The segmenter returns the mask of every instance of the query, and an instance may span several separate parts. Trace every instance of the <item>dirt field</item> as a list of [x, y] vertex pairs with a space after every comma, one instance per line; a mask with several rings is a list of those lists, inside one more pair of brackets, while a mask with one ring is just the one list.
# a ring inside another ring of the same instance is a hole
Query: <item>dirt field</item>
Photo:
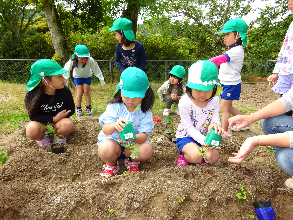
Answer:
[[[208, 220], [249, 219], [256, 218], [252, 202], [266, 199], [270, 199], [275, 210], [276, 219], [283, 220], [293, 219], [292, 205], [293, 199], [293, 192], [288, 191], [282, 184], [290, 176], [278, 168], [274, 158], [274, 153], [270, 151], [268, 147], [260, 147], [254, 151], [248, 159], [240, 165], [232, 164], [227, 161], [229, 156], [238, 149], [246, 138], [256, 133], [261, 134], [259, 123], [254, 123], [250, 131], [240, 132], [234, 132], [232, 137], [225, 137], [222, 142], [219, 162], [214, 165], [190, 165], [185, 167], [175, 168], [179, 154], [175, 144], [171, 143], [163, 133], [167, 127], [163, 120], [155, 123], [155, 129], [149, 139], [152, 143], [153, 155], [149, 161], [140, 163], [140, 173], [127, 173], [126, 168], [122, 164], [118, 175], [110, 178], [101, 177], [103, 163], [99, 158], [96, 144], [99, 124], [97, 118], [83, 116], [74, 121], [74, 131], [68, 138], [66, 152], [58, 155], [50, 153], [50, 147], [40, 147], [35, 143], [24, 136], [22, 130], [6, 136], [0, 136], [1, 149], [8, 149], [8, 161], [0, 170], [0, 219], [10, 220], [15, 219], [204, 219]], [[249, 112], [255, 111], [278, 98], [279, 94], [274, 94], [266, 83], [256, 84], [243, 84], [241, 98], [236, 106]], [[246, 199], [236, 198], [242, 185], [246, 194]], [[179, 116], [173, 115], [176, 127], [179, 122]], [[162, 113], [153, 115], [162, 118]]]

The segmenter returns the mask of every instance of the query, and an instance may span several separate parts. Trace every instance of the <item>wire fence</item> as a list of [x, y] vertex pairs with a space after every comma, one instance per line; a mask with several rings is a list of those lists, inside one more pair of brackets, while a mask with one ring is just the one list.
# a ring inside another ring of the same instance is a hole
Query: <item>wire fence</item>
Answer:
[[[0, 59], [0, 81], [12, 82], [19, 83], [27, 83], [30, 77], [30, 66], [38, 59]], [[198, 60], [147, 60], [146, 71], [145, 71], [150, 81], [160, 82], [168, 80], [169, 73], [173, 66], [178, 65], [184, 66], [186, 70], [190, 67], [190, 65]], [[241, 74], [244, 79], [248, 79], [249, 76], [262, 77], [266, 77], [271, 74], [277, 60], [244, 60], [243, 66]], [[105, 79], [106, 83], [115, 83], [119, 82], [120, 73], [115, 65], [114, 60], [96, 60], [102, 72]], [[93, 76], [93, 83], [98, 80]], [[186, 76], [187, 79], [187, 73]]]

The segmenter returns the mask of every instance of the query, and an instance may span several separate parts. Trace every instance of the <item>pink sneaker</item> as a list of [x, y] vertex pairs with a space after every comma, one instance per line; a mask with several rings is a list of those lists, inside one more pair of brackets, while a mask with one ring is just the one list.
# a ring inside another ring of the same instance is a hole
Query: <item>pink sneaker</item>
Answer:
[[119, 164], [117, 161], [116, 165], [112, 166], [105, 164], [104, 163], [103, 168], [106, 169], [102, 172], [104, 173], [101, 173], [101, 176], [114, 176], [119, 170]]
[[176, 166], [177, 168], [181, 166], [186, 166], [190, 164], [185, 160], [185, 159], [183, 155], [180, 155], [178, 159], [178, 162]]
[[223, 137], [232, 136], [231, 132], [229, 130], [225, 132], [222, 136]]
[[[231, 130], [236, 131], [238, 130], [236, 130], [237, 128], [237, 127], [241, 125], [240, 121], [238, 124], [234, 124], [231, 128]], [[248, 127], [245, 127], [239, 130], [240, 131], [249, 130], [250, 128], [250, 126], [246, 126]]]
[[43, 140], [39, 141], [36, 141], [39, 146], [44, 146], [52, 144], [50, 142], [50, 141], [49, 137], [46, 135], [45, 134]]
[[130, 172], [139, 172], [139, 170], [138, 166], [140, 163], [141, 162], [136, 162], [132, 161], [134, 162], [129, 161], [129, 158], [126, 158], [125, 161], [125, 165]]

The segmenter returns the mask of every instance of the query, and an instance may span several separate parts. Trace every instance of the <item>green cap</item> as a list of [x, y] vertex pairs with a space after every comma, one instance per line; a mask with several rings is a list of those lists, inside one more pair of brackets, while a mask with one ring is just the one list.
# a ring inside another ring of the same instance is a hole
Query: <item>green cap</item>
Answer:
[[213, 62], [206, 60], [200, 60], [195, 63], [191, 65], [189, 69], [187, 86], [192, 89], [194, 89], [202, 91], [209, 91], [213, 89], [216, 84], [218, 86], [216, 96], [220, 94], [222, 92], [222, 88], [218, 80], [218, 71], [216, 66]]
[[90, 57], [89, 51], [87, 47], [84, 45], [78, 45], [75, 47], [75, 51], [73, 55], [72, 54], [72, 59], [74, 59], [74, 57], [75, 53], [78, 57]]
[[27, 84], [27, 90], [30, 91], [31, 91], [40, 83], [41, 79], [47, 76], [51, 76], [63, 74], [69, 71], [65, 69], [64, 69], [55, 61], [48, 59], [43, 59], [36, 61], [31, 67], [30, 72], [31, 70], [31, 76], [28, 83]]
[[183, 78], [185, 75], [185, 68], [183, 66], [179, 65], [175, 65], [169, 73], [178, 77], [179, 78]]
[[247, 29], [247, 25], [245, 21], [243, 19], [239, 18], [235, 18], [228, 21], [224, 24], [223, 29], [219, 32], [217, 33], [220, 35], [231, 32], [235, 31], [239, 32], [244, 48], [247, 44], [247, 35], [246, 37]]
[[122, 30], [127, 40], [128, 39], [129, 41], [133, 41], [135, 40], [135, 36], [132, 30], [131, 29], [132, 23], [129, 19], [125, 18], [118, 18], [113, 22], [113, 26], [108, 30], [113, 31]]
[[130, 98], [144, 98], [147, 90], [150, 85], [148, 78], [144, 71], [136, 67], [127, 67], [122, 73], [120, 79], [120, 83], [117, 85], [116, 90], [114, 94], [120, 89], [123, 96]]

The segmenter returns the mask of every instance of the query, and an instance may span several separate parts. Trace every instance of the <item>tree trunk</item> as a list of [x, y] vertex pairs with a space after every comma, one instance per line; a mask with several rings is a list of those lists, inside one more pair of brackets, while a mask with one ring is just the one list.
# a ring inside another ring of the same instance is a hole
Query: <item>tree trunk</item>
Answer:
[[70, 56], [66, 41], [65, 40], [64, 34], [57, 10], [56, 5], [53, 3], [49, 3], [49, 1], [45, 1], [43, 5], [43, 11], [45, 15], [51, 35], [53, 47], [54, 47], [56, 55], [60, 56], [60, 65], [64, 65], [69, 58]]
[[128, 18], [128, 19], [132, 21], [132, 30], [136, 36], [137, 29], [137, 25], [139, 9], [139, 6], [136, 1], [130, 0], [127, 5], [127, 9], [122, 12], [122, 17]]

